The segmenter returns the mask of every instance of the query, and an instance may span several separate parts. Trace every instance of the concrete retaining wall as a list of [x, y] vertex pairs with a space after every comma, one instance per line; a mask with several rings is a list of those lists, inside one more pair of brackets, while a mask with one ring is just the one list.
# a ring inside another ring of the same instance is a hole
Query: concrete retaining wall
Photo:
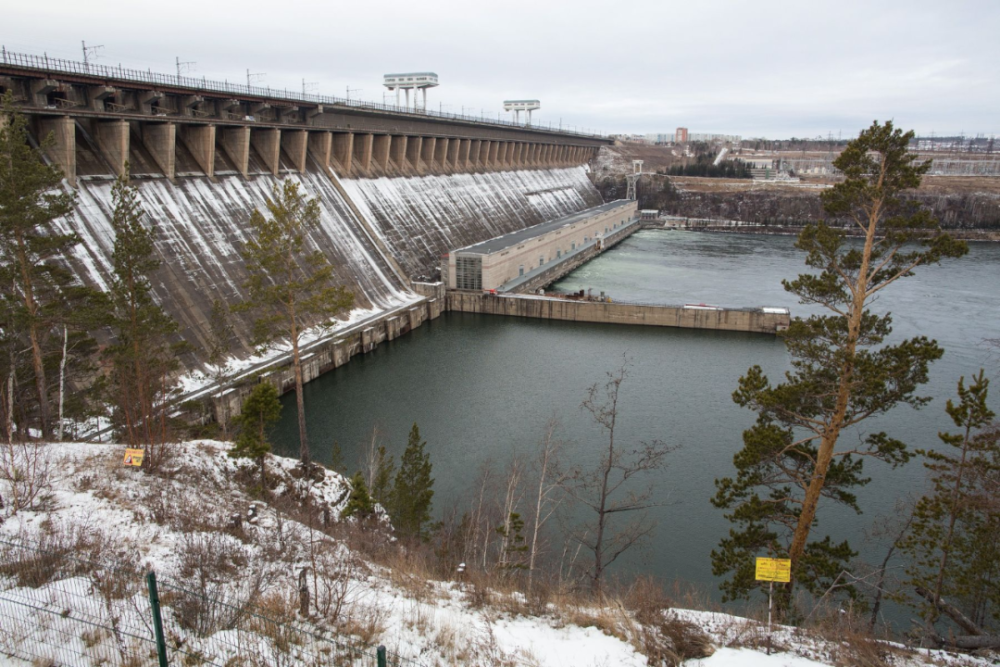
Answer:
[[751, 309], [700, 310], [682, 307], [577, 301], [553, 298], [509, 295], [501, 296], [459, 291], [448, 291], [448, 309], [453, 311], [595, 323], [624, 324], [764, 333], [773, 334], [789, 325], [789, 314], [773, 314]]
[[[429, 320], [436, 319], [444, 311], [445, 303], [443, 286], [425, 283], [414, 283], [414, 291], [426, 297], [410, 306], [392, 311], [376, 319], [365, 322], [305, 348], [302, 353], [303, 382], [308, 383], [321, 375], [345, 364], [355, 355], [367, 353], [375, 349], [380, 343], [393, 340], [411, 331]], [[217, 389], [213, 393], [212, 400], [217, 421], [224, 413], [231, 418], [240, 413], [242, 402], [263, 376], [273, 383], [282, 394], [294, 391], [294, 372], [289, 355], [268, 365], [256, 368], [233, 381], [220, 393]]]

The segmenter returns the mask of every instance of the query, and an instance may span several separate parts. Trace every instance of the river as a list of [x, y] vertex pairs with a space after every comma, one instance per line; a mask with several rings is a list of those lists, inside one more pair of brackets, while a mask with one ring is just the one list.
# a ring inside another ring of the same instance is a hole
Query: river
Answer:
[[[783, 343], [767, 335], [547, 321], [448, 313], [305, 386], [307, 418], [314, 459], [327, 460], [333, 440], [339, 441], [350, 471], [356, 470], [360, 450], [375, 424], [387, 435], [388, 449], [399, 459], [411, 424], [417, 422], [428, 445], [435, 479], [434, 514], [457, 503], [464, 504], [478, 468], [489, 458], [502, 464], [515, 452], [533, 453], [548, 420], [556, 416], [573, 461], [584, 466], [595, 461], [603, 437], [580, 406], [589, 386], [602, 381], [627, 358], [629, 376], [623, 387], [618, 437], [624, 442], [659, 440], [681, 447], [669, 457], [669, 467], [655, 474], [656, 499], [666, 504], [650, 512], [657, 529], [647, 548], [629, 553], [617, 566], [618, 573], [647, 572], [667, 580], [678, 579], [716, 590], [708, 555], [730, 526], [709, 502], [716, 478], [733, 474], [732, 456], [741, 446], [741, 431], [752, 423], [753, 415], [730, 400], [740, 375], [757, 363], [774, 379], [789, 367]], [[605, 291], [611, 298], [670, 304], [701, 302], [724, 306], [788, 306], [796, 316], [808, 313], [779, 283], [805, 269], [792, 237], [644, 230], [557, 282], [554, 289]], [[874, 306], [894, 313], [894, 340], [921, 334], [937, 339], [947, 352], [934, 365], [924, 394], [935, 399], [923, 409], [898, 408], [877, 424], [914, 448], [935, 447], [937, 432], [950, 426], [943, 409], [959, 378], [983, 367], [995, 378], [1000, 366], [982, 340], [1000, 337], [1000, 244], [973, 244], [967, 258], [917, 270], [916, 275], [888, 288]], [[890, 512], [897, 497], [923, 489], [925, 471], [917, 460], [898, 470], [872, 463], [865, 471], [875, 480], [859, 493], [864, 516], [821, 506], [819, 532], [850, 538], [855, 549], [867, 550], [859, 535], [875, 516]], [[288, 395], [275, 438], [282, 453], [297, 454], [294, 397]], [[1000, 409], [1000, 387], [994, 388], [990, 403]]]

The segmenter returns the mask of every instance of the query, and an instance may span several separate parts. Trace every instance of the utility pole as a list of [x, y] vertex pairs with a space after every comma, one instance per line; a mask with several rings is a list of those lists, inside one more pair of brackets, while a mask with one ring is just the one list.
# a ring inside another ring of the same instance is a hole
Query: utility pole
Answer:
[[246, 71], [248, 91], [252, 84], [253, 83], [262, 80], [266, 75], [266, 73], [251, 73], [248, 68]]
[[302, 95], [304, 99], [310, 91], [315, 90], [319, 83], [314, 82], [309, 82], [308, 84], [304, 78], [302, 80]]
[[88, 47], [85, 42], [86, 41], [81, 40], [82, 49], [84, 66], [85, 70], [89, 72], [89, 59], [98, 57], [100, 50], [104, 48], [103, 45], [100, 45]]
[[176, 64], [177, 80], [179, 86], [181, 81], [182, 72], [188, 72], [194, 69], [196, 62], [192, 61], [185, 62], [181, 62], [177, 56], [175, 59]]
[[362, 89], [356, 88], [352, 88], [348, 85], [346, 88], [346, 97], [347, 101], [350, 101], [350, 95], [352, 91], [354, 92], [358, 92], [362, 91]]

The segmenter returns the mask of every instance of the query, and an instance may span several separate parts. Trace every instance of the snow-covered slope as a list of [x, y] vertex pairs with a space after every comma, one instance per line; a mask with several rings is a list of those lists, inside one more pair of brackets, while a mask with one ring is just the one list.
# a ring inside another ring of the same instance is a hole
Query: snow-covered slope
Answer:
[[[35, 462], [27, 479], [39, 481], [33, 504], [14, 513], [10, 484], [0, 480], [0, 493], [8, 501], [0, 510], [0, 665], [54, 664], [47, 657], [72, 665], [118, 664], [123, 638], [97, 629], [117, 608], [121, 632], [147, 636], [151, 631], [140, 622], [129, 631], [125, 621], [148, 612], [142, 576], [153, 568], [168, 594], [162, 595], [173, 664], [190, 664], [188, 658], [222, 664], [219, 646], [237, 647], [244, 661], [271, 651], [268, 663], [298, 667], [323, 636], [367, 646], [383, 643], [393, 654], [416, 666], [471, 665], [518, 667], [637, 667], [647, 664], [648, 633], [620, 603], [612, 600], [602, 607], [577, 600], [568, 607], [553, 603], [531, 612], [518, 593], [492, 593], [460, 580], [440, 581], [421, 579], [419, 569], [406, 569], [405, 556], [375, 564], [354, 547], [359, 533], [371, 545], [383, 531], [371, 528], [361, 533], [337, 530], [337, 519], [348, 498], [349, 485], [340, 475], [327, 471], [321, 480], [296, 478], [296, 461], [268, 456], [268, 475], [276, 485], [264, 502], [255, 491], [257, 466], [228, 457], [226, 443], [206, 441], [175, 444], [158, 475], [122, 466], [123, 446], [97, 444], [47, 444], [0, 452]], [[774, 627], [775, 655], [764, 655], [766, 631], [761, 623], [721, 613], [671, 609], [662, 617], [708, 634], [707, 657], [685, 661], [685, 667], [807, 667], [860, 664], [856, 646], [835, 636], [825, 639], [791, 627]], [[271, 618], [279, 617], [307, 633], [292, 635], [261, 631], [262, 621], [242, 625], [238, 635], [230, 624], [193, 629], [177, 620], [187, 599], [182, 591], [208, 596]], [[877, 644], [878, 664], [893, 667], [941, 666], [986, 667], [991, 661]], [[308, 618], [299, 615], [299, 576], [306, 570], [313, 594]], [[92, 564], [112, 565], [123, 579], [110, 589]], [[43, 547], [46, 557], [25, 547]], [[334, 525], [320, 529], [327, 516]], [[330, 607], [331, 594], [340, 606]]]

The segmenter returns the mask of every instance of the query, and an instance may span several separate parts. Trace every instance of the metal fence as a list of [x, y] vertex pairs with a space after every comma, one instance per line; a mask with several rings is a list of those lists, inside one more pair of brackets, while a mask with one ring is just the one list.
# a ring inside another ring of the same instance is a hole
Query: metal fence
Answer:
[[379, 667], [391, 665], [416, 667], [417, 663], [386, 654], [384, 647], [359, 647], [323, 634], [290, 618], [278, 619], [263, 614], [254, 601], [223, 601], [188, 590], [181, 582], [165, 579], [157, 582], [155, 574], [132, 567], [114, 567], [77, 558], [69, 546], [47, 546], [0, 540], [0, 653], [45, 665], [89, 666], [188, 665], [247, 666], [328, 666]]
[[526, 129], [545, 130], [589, 138], [604, 138], [601, 134], [576, 131], [552, 126], [526, 125], [513, 121], [495, 120], [482, 116], [475, 116], [356, 100], [338, 97], [295, 92], [284, 89], [246, 85], [232, 82], [166, 74], [98, 64], [12, 52], [0, 46], [0, 60], [3, 64], [48, 73], [54, 72], [98, 77], [110, 80], [135, 82], [159, 86], [172, 86], [188, 88], [198, 92], [226, 93], [234, 95], [319, 104], [348, 106], [354, 108], [384, 111]]

